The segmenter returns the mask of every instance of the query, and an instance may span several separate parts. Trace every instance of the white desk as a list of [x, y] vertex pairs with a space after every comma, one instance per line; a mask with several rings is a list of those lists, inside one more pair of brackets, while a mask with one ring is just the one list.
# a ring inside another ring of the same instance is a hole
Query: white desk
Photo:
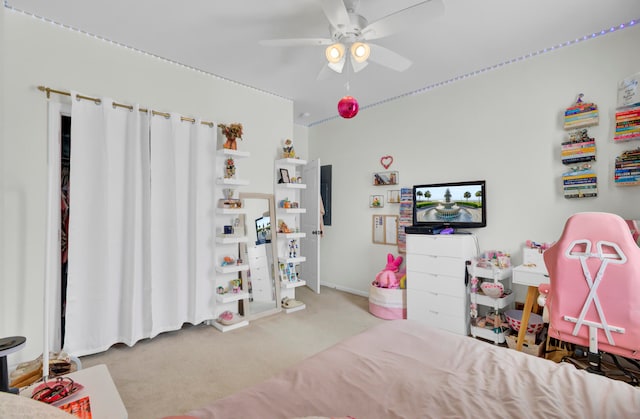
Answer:
[[[65, 377], [69, 377], [85, 387], [72, 396], [60, 402], [52, 404], [54, 406], [62, 405], [89, 395], [92, 414], [93, 419], [128, 419], [128, 414], [107, 368], [106, 365], [101, 364], [65, 375]], [[37, 383], [22, 390], [21, 395], [26, 397], [30, 397], [35, 387], [41, 383]]]
[[521, 351], [531, 311], [535, 305], [536, 309], [537, 307], [538, 285], [545, 283], [549, 283], [549, 277], [545, 267], [531, 267], [520, 265], [512, 269], [512, 283], [519, 284], [528, 286], [528, 290], [523, 311], [521, 326], [519, 330], [517, 339], [516, 350]]

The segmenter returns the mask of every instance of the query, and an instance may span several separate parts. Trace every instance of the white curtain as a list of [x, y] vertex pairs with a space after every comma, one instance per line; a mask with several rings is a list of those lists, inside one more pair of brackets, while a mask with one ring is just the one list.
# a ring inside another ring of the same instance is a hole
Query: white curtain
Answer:
[[140, 339], [153, 337], [162, 332], [179, 329], [184, 322], [196, 324], [213, 317], [214, 284], [212, 275], [213, 193], [216, 129], [198, 123], [183, 122], [177, 114], [168, 118], [141, 112], [137, 104], [132, 111], [114, 106], [111, 99], [103, 97], [100, 104], [85, 100], [72, 100], [69, 243], [65, 344], [63, 349], [77, 356], [100, 352], [119, 342], [132, 345]]

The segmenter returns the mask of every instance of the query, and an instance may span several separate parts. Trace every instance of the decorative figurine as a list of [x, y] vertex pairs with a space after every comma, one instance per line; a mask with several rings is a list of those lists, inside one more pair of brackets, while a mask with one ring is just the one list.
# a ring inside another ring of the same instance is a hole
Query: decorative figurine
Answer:
[[293, 145], [292, 140], [288, 139], [286, 139], [282, 148], [283, 148], [283, 158], [295, 158], [295, 153]]

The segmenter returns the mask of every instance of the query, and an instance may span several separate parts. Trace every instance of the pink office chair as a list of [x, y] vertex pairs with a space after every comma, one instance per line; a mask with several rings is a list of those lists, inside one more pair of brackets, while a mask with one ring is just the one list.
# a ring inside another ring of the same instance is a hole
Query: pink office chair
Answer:
[[638, 225], [636, 220], [625, 220], [630, 230], [634, 241], [638, 244], [639, 244], [638, 239], [640, 236], [640, 232], [638, 228]]
[[549, 317], [549, 337], [589, 348], [588, 361], [590, 371], [603, 374], [601, 367], [602, 352], [627, 358], [635, 365], [640, 357], [640, 248], [635, 242], [626, 221], [615, 214], [591, 212], [573, 214], [567, 221], [560, 239], [545, 252], [543, 257], [550, 277], [550, 290], [547, 302]]

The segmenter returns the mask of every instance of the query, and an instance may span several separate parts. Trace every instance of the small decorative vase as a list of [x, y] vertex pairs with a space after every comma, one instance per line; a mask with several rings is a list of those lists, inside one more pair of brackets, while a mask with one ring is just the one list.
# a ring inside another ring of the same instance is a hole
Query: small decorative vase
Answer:
[[235, 137], [227, 137], [227, 139], [223, 146], [225, 149], [237, 150], [236, 139]]

